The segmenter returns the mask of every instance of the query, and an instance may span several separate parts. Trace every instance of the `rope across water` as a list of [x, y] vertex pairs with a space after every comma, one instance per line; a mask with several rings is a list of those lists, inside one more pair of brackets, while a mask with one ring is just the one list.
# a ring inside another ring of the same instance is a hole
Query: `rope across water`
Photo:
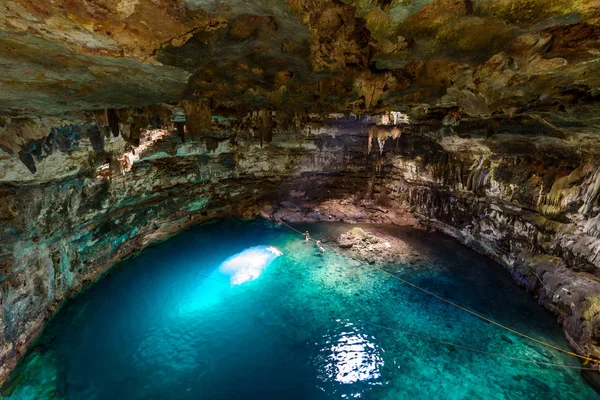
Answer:
[[508, 356], [498, 353], [490, 352], [470, 347], [423, 335], [399, 329], [391, 328], [366, 321], [362, 321], [363, 323], [381, 328], [387, 330], [402, 333], [406, 335], [416, 337], [430, 341], [435, 342], [478, 353], [493, 356], [510, 360], [541, 365], [556, 367], [560, 367], [579, 370], [592, 370], [597, 371], [597, 368], [593, 368], [576, 366], [571, 366], [562, 364], [545, 362], [533, 360], [529, 360], [515, 357]]
[[[476, 317], [510, 332], [544, 346], [552, 349], [578, 358], [583, 360], [587, 363], [591, 362], [596, 364], [600, 364], [600, 360], [590, 357], [582, 356], [576, 353], [566, 350], [523, 333], [488, 318], [476, 312], [466, 308], [458, 304], [446, 299], [419, 286], [380, 268], [373, 265], [369, 266], [399, 281], [455, 307]], [[551, 366], [558, 366], [568, 368], [584, 370], [598, 370], [598, 368], [589, 368], [542, 362], [511, 357], [472, 348], [467, 346], [459, 345], [441, 340], [399, 330], [399, 331], [410, 335], [419, 337], [437, 342], [480, 353], [497, 356], [502, 358], [525, 362]], [[305, 234], [287, 224], [283, 221], [279, 220], [278, 222], [286, 226], [290, 229], [304, 236]], [[394, 329], [367, 322], [365, 323], [385, 329], [396, 330]], [[317, 241], [311, 238], [309, 240]]]
[[371, 265], [371, 267], [408, 285], [429, 295], [437, 298], [474, 316], [508, 331], [515, 334], [542, 345], [584, 360], [596, 363], [600, 363], [600, 360], [593, 358], [579, 355], [579, 354], [569, 351], [532, 337], [509, 327], [492, 320], [480, 314], [468, 309], [429, 291], [384, 270], [375, 266]]
[[[284, 225], [290, 229], [298, 233], [303, 236], [306, 234], [300, 231], [292, 227], [283, 221], [281, 220], [276, 221]], [[314, 239], [309, 237], [308, 240], [317, 242], [316, 241], [315, 239]]]

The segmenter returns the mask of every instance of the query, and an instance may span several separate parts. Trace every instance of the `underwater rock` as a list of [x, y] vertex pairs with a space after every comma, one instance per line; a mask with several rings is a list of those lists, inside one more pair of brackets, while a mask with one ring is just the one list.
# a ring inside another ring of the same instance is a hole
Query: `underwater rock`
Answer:
[[386, 264], [404, 264], [409, 263], [413, 264], [419, 261], [408, 245], [400, 239], [393, 235], [371, 229], [364, 229], [356, 227], [347, 232], [340, 235], [337, 239], [337, 244], [341, 248], [349, 251], [351, 256], [355, 259], [365, 261], [370, 264], [375, 264], [379, 265]]

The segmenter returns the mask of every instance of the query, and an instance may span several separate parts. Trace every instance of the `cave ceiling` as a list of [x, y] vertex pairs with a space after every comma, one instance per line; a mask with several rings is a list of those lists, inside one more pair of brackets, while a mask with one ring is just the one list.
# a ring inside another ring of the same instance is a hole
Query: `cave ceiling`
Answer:
[[159, 103], [202, 102], [211, 114], [233, 115], [263, 110], [285, 114], [373, 114], [398, 110], [417, 120], [436, 119], [474, 121], [509, 120], [527, 117], [534, 124], [559, 131], [570, 129], [596, 129], [600, 112], [600, 0], [578, 0], [228, 0], [2, 0], [0, 7], [0, 140], [10, 152], [10, 125], [30, 130], [110, 109], [146, 106]]

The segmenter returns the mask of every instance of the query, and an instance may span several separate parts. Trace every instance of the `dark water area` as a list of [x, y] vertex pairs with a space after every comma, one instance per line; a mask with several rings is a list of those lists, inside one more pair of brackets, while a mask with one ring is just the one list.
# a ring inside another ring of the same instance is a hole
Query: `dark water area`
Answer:
[[[521, 359], [579, 367], [575, 358], [535, 344], [416, 290], [340, 252], [332, 239], [354, 226], [338, 224], [297, 225], [298, 230], [310, 229], [312, 236], [327, 239], [324, 255], [293, 231], [261, 221], [222, 220], [192, 228], [121, 263], [92, 287], [66, 303], [49, 324], [0, 393], [2, 399], [36, 400], [53, 399], [85, 400], [124, 399], [521, 399], [594, 399], [599, 397], [582, 380], [578, 370], [516, 361], [462, 349], [453, 343]], [[385, 266], [386, 270], [508, 326], [568, 350], [568, 345], [554, 317], [518, 287], [502, 267], [442, 235], [411, 230], [397, 229], [388, 231], [404, 241], [420, 262]], [[432, 337], [447, 343], [426, 339]]]

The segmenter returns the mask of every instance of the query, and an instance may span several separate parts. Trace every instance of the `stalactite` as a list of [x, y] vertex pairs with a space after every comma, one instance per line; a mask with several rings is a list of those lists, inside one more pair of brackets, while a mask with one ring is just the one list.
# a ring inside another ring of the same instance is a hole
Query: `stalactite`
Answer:
[[136, 147], [140, 145], [141, 135], [143, 130], [147, 129], [149, 124], [147, 119], [141, 112], [136, 112], [131, 118], [130, 130], [130, 134], [127, 139], [129, 143], [133, 144]]
[[259, 131], [260, 129], [260, 143], [262, 148], [264, 142], [269, 143], [272, 141], [273, 133], [273, 124], [272, 120], [271, 111], [267, 110], [261, 110], [258, 114], [260, 126]]
[[398, 139], [402, 133], [401, 128], [394, 126], [390, 131], [389, 128], [377, 126], [374, 126], [369, 129], [368, 134], [368, 154], [370, 154], [372, 147], [372, 143], [374, 138], [377, 140], [381, 156], [383, 154], [384, 146], [388, 138]]
[[179, 107], [173, 107], [171, 114], [171, 121], [175, 126], [177, 130], [178, 136], [184, 144], [186, 140], [185, 134], [185, 130], [186, 116], [183, 108]]
[[18, 153], [18, 156], [21, 162], [28, 168], [31, 173], [36, 173], [37, 169], [33, 155], [28, 151], [22, 151]]
[[106, 115], [108, 122], [108, 124], [111, 130], [114, 137], [118, 137], [119, 135], [119, 118], [115, 109], [107, 109], [106, 111]]
[[177, 128], [178, 135], [183, 143], [185, 143], [185, 126], [184, 122], [175, 122], [176, 130]]
[[181, 102], [185, 113], [188, 138], [190, 140], [200, 140], [205, 133], [210, 131], [212, 123], [212, 111], [209, 103], [202, 99], [198, 99], [191, 101], [187, 101]]
[[268, 101], [278, 105], [283, 103], [284, 97], [287, 90], [286, 86], [282, 85], [277, 89], [272, 91], [266, 92], [265, 93], [265, 97]]
[[378, 136], [378, 138], [377, 139], [380, 151], [380, 155], [384, 154], [383, 153], [385, 142], [386, 142], [386, 138], [383, 138]]

